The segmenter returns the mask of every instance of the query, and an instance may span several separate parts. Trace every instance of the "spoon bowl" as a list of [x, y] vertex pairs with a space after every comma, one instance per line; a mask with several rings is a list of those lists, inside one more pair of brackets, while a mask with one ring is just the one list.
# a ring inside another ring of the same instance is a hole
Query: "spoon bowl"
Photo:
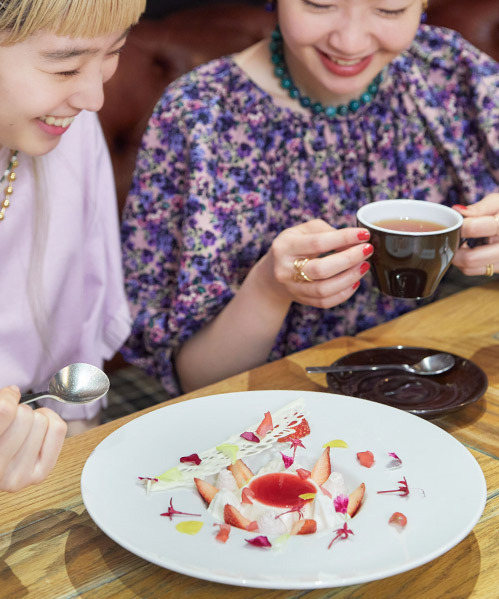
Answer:
[[451, 369], [455, 363], [455, 359], [453, 355], [446, 353], [438, 353], [425, 357], [416, 363], [410, 364], [381, 364], [349, 365], [317, 367], [306, 367], [306, 373], [333, 373], [370, 371], [387, 370], [402, 370], [414, 374], [429, 376], [441, 374]]
[[50, 398], [64, 403], [79, 404], [91, 403], [101, 398], [109, 391], [110, 385], [107, 375], [100, 369], [94, 365], [83, 363], [74, 363], [63, 368], [59, 371], [50, 379], [48, 392], [41, 392], [23, 395], [19, 403], [30, 403], [42, 398]]

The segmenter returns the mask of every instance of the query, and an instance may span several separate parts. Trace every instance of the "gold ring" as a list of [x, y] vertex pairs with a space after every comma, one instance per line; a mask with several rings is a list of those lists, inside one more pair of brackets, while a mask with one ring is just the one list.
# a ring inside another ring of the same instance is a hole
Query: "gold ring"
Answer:
[[486, 266], [486, 270], [485, 274], [486, 276], [491, 277], [494, 275], [494, 268], [493, 264], [489, 264]]
[[293, 278], [295, 282], [313, 282], [313, 279], [306, 275], [303, 271], [304, 266], [309, 262], [309, 258], [297, 258], [293, 264], [295, 271]]
[[498, 236], [499, 236], [499, 213], [498, 213], [493, 216], [495, 217], [493, 217], [496, 222], [496, 231], [495, 235]]

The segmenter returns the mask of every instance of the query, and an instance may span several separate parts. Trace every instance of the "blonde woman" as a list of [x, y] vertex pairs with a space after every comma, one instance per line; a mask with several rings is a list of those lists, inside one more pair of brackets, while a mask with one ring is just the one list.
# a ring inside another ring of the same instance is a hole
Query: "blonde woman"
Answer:
[[[51, 375], [70, 362], [87, 362], [100, 366], [117, 351], [129, 333], [129, 314], [122, 288], [117, 211], [110, 161], [96, 113], [103, 104], [103, 84], [114, 74], [129, 28], [137, 21], [145, 7], [145, 0], [1, 0], [0, 5], [0, 172], [2, 180], [0, 202], [0, 296], [3, 304], [0, 325], [0, 387], [14, 384], [24, 392], [46, 389]], [[43, 479], [59, 454], [65, 427], [60, 417], [45, 409], [26, 419], [27, 407], [16, 408], [19, 392], [11, 388], [0, 393], [0, 490], [13, 491]], [[71, 434], [98, 422], [101, 403], [80, 407], [46, 404], [68, 423]], [[21, 467], [24, 460], [15, 458], [29, 445], [32, 464], [41, 460], [36, 468]], [[47, 432], [40, 434], [40, 421]]]

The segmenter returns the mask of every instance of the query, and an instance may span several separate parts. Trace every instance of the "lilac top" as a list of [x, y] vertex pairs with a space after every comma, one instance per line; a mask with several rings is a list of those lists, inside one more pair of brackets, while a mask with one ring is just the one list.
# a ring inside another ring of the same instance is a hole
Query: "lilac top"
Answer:
[[[44, 157], [34, 160], [21, 152], [11, 203], [0, 226], [0, 277], [2, 305], [0, 323], [1, 354], [0, 385], [16, 384], [23, 390], [46, 390], [51, 376], [62, 367], [75, 362], [86, 362], [100, 366], [118, 350], [130, 331], [130, 318], [123, 287], [116, 196], [109, 156], [96, 114], [84, 112], [77, 117], [56, 148]], [[49, 400], [44, 402], [68, 420], [93, 417], [100, 408], [99, 402], [83, 406], [72, 406]], [[8, 152], [5, 148], [0, 151], [0, 164], [8, 164]]]
[[[124, 351], [126, 357], [161, 379], [166, 390], [178, 394], [171, 352], [217, 315], [237, 291], [248, 272], [282, 230], [313, 218], [322, 218], [335, 227], [354, 226], [356, 209], [371, 201], [394, 198], [413, 198], [451, 205], [473, 203], [497, 188], [499, 179], [499, 80], [497, 64], [450, 30], [422, 26], [411, 48], [390, 63], [376, 98], [353, 115], [329, 119], [323, 115], [303, 114], [278, 105], [243, 72], [230, 56], [197, 68], [168, 87], [154, 111], [143, 139], [122, 226], [126, 287], [134, 319], [132, 334]], [[269, 361], [341, 335], [351, 335], [412, 309], [416, 303], [382, 296], [373, 286], [368, 274], [350, 300], [328, 311], [293, 303], [269, 356]]]

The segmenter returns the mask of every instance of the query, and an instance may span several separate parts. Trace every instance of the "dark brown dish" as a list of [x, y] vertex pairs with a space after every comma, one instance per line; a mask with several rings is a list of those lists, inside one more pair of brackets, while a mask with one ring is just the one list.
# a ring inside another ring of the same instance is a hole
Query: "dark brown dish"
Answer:
[[[443, 374], [432, 376], [421, 376], [394, 370], [336, 373], [327, 373], [327, 381], [330, 392], [358, 397], [391, 406], [427, 418], [436, 417], [445, 413], [457, 410], [478, 400], [485, 392], [488, 386], [488, 380], [484, 371], [474, 363], [462, 357], [453, 354], [456, 360], [455, 366]], [[434, 349], [419, 347], [396, 346], [374, 348], [351, 353], [337, 360], [333, 365], [382, 364], [414, 363], [425, 357], [440, 352]]]

